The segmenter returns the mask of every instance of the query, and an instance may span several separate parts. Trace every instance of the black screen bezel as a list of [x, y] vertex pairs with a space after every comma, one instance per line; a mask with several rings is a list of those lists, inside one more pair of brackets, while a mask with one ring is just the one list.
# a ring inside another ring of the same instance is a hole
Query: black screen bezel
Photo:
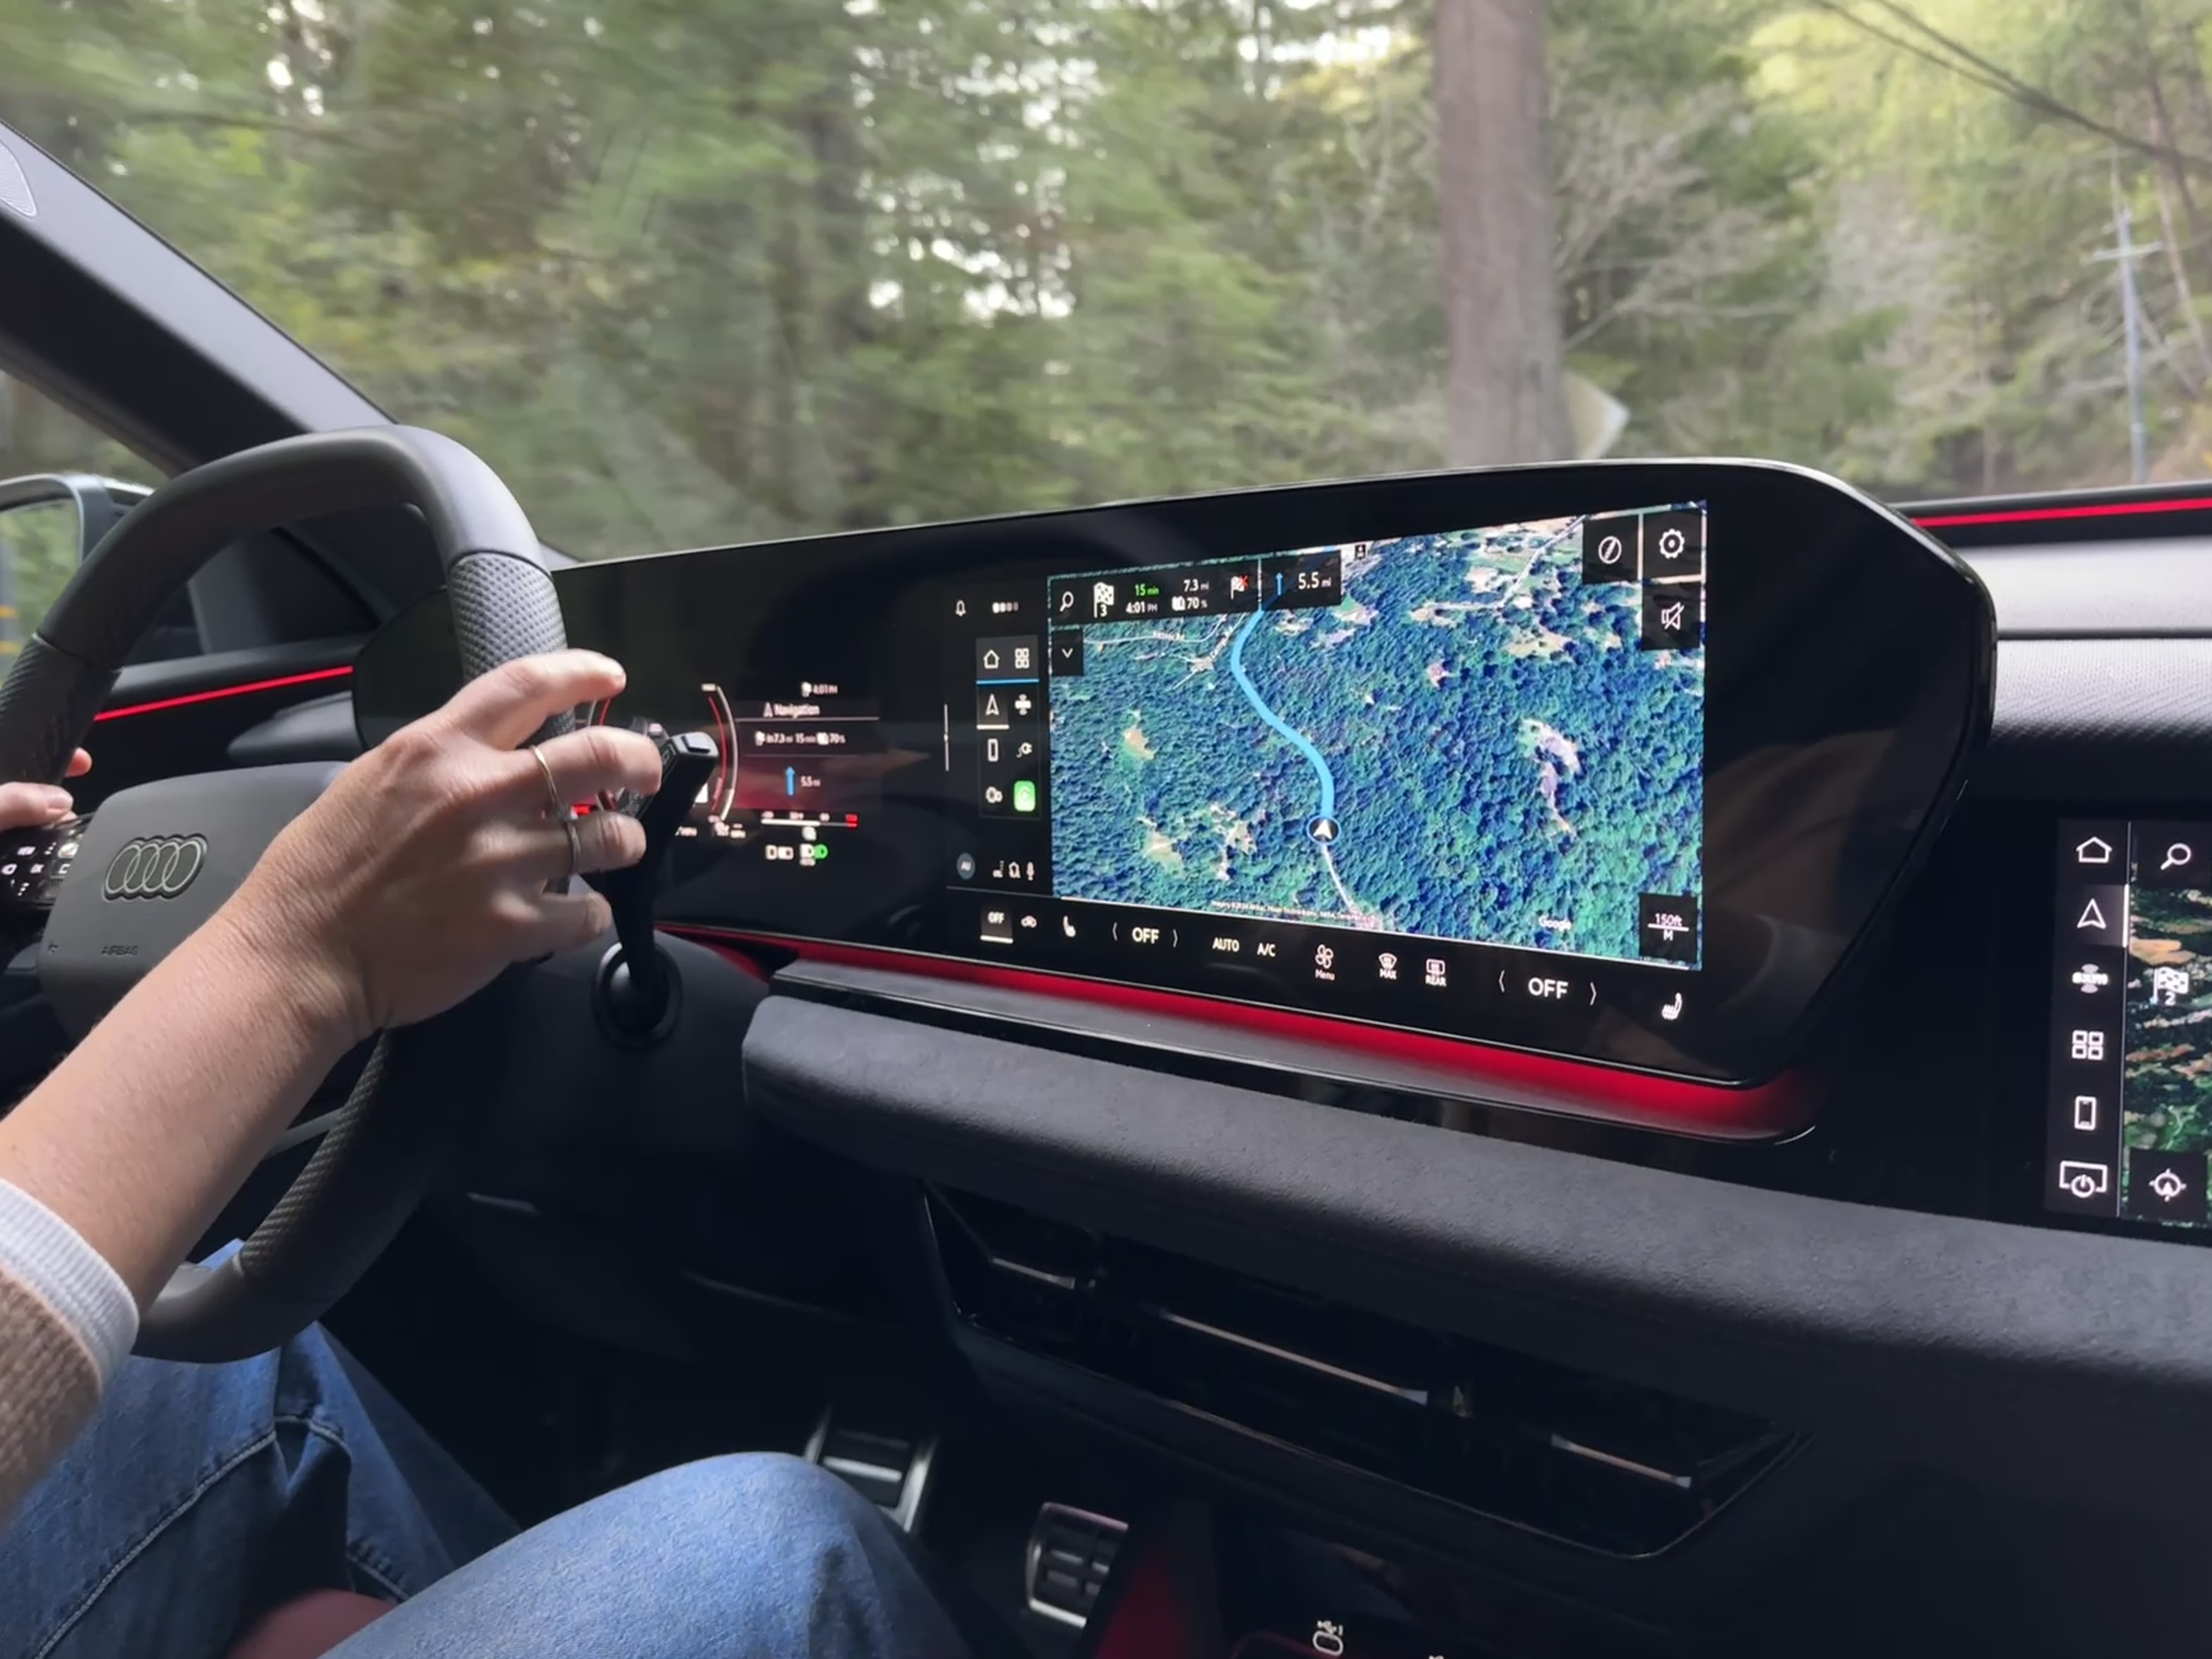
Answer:
[[[1779, 1070], [1846, 962], [1931, 842], [1989, 722], [1996, 632], [1987, 596], [1972, 573], [1938, 544], [1866, 497], [1820, 475], [1770, 463], [1687, 461], [1586, 463], [1306, 485], [666, 554], [568, 567], [556, 573], [573, 640], [624, 659], [640, 702], [763, 658], [829, 649], [864, 667], [887, 720], [917, 745], [950, 699], [939, 600], [961, 584], [1023, 582], [1070, 569], [1152, 565], [1697, 501], [1707, 508], [1706, 963], [1688, 974], [1624, 964], [1577, 1013], [1462, 1001], [1442, 1021], [1311, 994], [1201, 963], [1036, 961], [1054, 971], [1176, 988], [1722, 1083], [1757, 1084]], [[842, 886], [817, 881], [799, 912], [707, 878], [678, 885], [664, 919], [974, 960], [1005, 959], [958, 937], [945, 866], [969, 805], [943, 786], [934, 811], [920, 772], [884, 816], [894, 830]], [[354, 680], [357, 715], [367, 742], [434, 705], [459, 679], [445, 607], [435, 597], [397, 619], [362, 653]], [[1694, 987], [1697, 1018], [1664, 1027], [1652, 1017], [1658, 994]], [[1505, 951], [1504, 960], [1583, 961]]]

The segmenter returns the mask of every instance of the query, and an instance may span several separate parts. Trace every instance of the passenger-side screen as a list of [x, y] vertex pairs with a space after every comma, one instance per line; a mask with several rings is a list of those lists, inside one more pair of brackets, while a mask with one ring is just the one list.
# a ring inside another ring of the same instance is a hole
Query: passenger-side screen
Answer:
[[2052, 1211], [2194, 1226], [2207, 1225], [2207, 1158], [2212, 1151], [2212, 823], [2080, 819], [2060, 825], [2045, 1203]]

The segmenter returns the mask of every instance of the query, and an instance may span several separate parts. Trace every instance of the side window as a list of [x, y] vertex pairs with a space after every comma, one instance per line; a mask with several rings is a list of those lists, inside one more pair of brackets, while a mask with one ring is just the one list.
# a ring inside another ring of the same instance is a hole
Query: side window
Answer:
[[[0, 492], [11, 481], [46, 475], [90, 476], [143, 490], [160, 482], [161, 472], [113, 439], [20, 379], [0, 369]], [[0, 668], [18, 652], [76, 567], [79, 554], [79, 510], [66, 499], [21, 501], [40, 492], [27, 487], [12, 505], [0, 494]], [[155, 660], [196, 654], [203, 648], [189, 597], [180, 593], [149, 630], [131, 659]]]
[[[155, 678], [171, 687], [199, 673], [246, 672], [239, 658], [279, 653], [289, 668], [341, 664], [380, 619], [380, 609], [324, 550], [326, 538], [359, 543], [362, 520], [380, 547], [393, 539], [391, 515], [338, 515], [243, 538], [219, 551], [159, 611], [125, 659], [125, 668], [169, 664]], [[80, 526], [87, 516], [110, 523], [164, 480], [164, 471], [0, 362], [0, 678], [70, 577], [81, 555]], [[434, 556], [427, 554], [429, 586], [437, 580]], [[201, 669], [185, 660], [207, 659]]]

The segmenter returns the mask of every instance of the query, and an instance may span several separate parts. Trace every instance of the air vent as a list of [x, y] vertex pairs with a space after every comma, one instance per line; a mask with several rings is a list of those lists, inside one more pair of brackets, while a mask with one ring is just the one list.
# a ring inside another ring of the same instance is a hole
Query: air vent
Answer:
[[1653, 1554], [1680, 1540], [1787, 1454], [1796, 1437], [1764, 1421], [1372, 1315], [1119, 1238], [1084, 1232], [972, 1194], [933, 1192], [929, 1201], [938, 1243], [957, 1314], [975, 1330], [1341, 1464], [1578, 1546], [1627, 1558]]
[[1028, 1605], [1034, 1613], [1079, 1628], [1086, 1624], [1111, 1571], [1127, 1528], [1124, 1522], [1054, 1503], [1042, 1504], [1030, 1534], [1026, 1557], [1025, 1576]]

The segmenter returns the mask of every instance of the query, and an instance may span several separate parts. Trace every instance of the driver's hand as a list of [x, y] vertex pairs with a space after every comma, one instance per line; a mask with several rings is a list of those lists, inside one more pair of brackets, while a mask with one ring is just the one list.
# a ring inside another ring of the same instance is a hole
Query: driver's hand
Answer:
[[[250, 947], [286, 964], [305, 988], [325, 990], [348, 1042], [442, 1012], [488, 983], [505, 965], [587, 942], [611, 926], [610, 907], [598, 893], [544, 890], [565, 876], [633, 864], [644, 852], [644, 830], [629, 815], [592, 811], [576, 821], [576, 869], [567, 832], [550, 817], [546, 773], [522, 744], [553, 714], [616, 696], [626, 681], [621, 665], [595, 653], [574, 650], [514, 660], [469, 683], [441, 709], [405, 727], [348, 766], [323, 796], [276, 839], [223, 910]], [[641, 734], [599, 725], [548, 740], [541, 750], [564, 802], [592, 802], [604, 791], [653, 792], [661, 775], [657, 746]]]
[[[70, 793], [59, 786], [32, 782], [0, 783], [0, 831], [47, 826], [69, 816], [74, 806]], [[84, 750], [75, 750], [65, 775], [71, 777], [81, 776], [91, 768], [91, 758]]]

